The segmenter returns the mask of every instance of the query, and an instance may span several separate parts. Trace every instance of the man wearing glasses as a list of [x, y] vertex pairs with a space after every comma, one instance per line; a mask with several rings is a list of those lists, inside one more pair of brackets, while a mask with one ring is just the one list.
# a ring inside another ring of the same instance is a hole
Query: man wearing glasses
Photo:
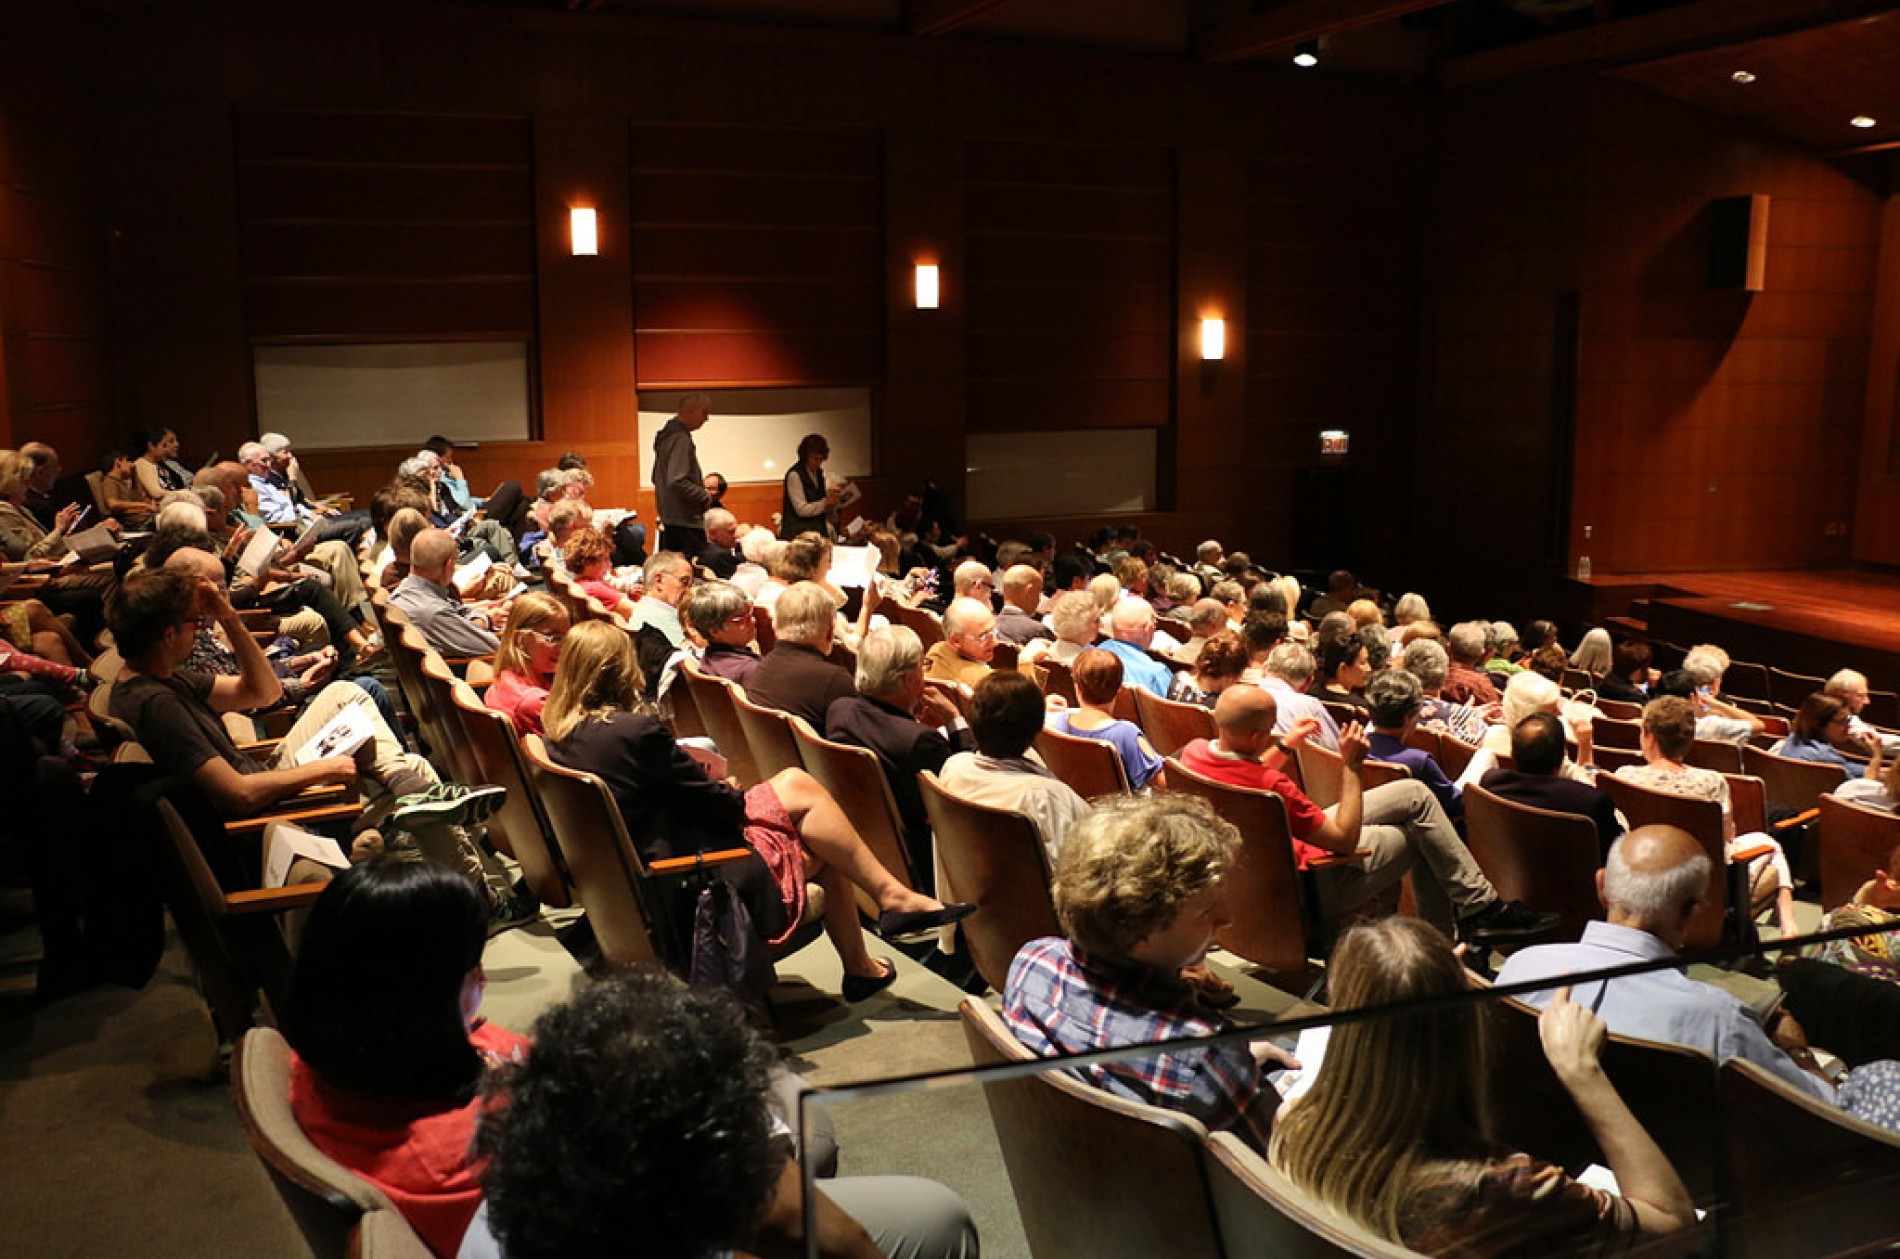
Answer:
[[685, 645], [685, 635], [679, 608], [693, 585], [692, 565], [678, 553], [661, 550], [647, 559], [643, 571], [643, 597], [635, 601], [627, 618], [649, 699], [658, 699], [667, 662]]
[[926, 674], [930, 679], [954, 683], [972, 690], [990, 672], [997, 645], [996, 620], [988, 605], [974, 598], [960, 597], [952, 601], [944, 615], [945, 641], [933, 645], [925, 655]]

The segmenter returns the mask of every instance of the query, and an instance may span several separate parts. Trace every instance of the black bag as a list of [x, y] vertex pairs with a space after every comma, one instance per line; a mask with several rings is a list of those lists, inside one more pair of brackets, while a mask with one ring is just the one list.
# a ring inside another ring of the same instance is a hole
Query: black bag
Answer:
[[763, 1007], [777, 977], [764, 943], [741, 897], [723, 878], [707, 877], [697, 896], [694, 915], [688, 979], [693, 988], [725, 989], [746, 1006]]

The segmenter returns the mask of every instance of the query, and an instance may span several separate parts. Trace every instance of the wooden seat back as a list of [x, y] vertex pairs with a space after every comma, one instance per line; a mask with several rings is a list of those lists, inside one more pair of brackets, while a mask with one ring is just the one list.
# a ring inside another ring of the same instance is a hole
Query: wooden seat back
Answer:
[[1072, 709], [1080, 705], [1075, 689], [1072, 674], [1069, 664], [1055, 659], [1051, 656], [1043, 656], [1034, 663], [1039, 671], [1044, 694], [1060, 696]]
[[1600, 714], [1593, 719], [1593, 739], [1597, 748], [1612, 747], [1635, 749], [1640, 747], [1641, 721], [1621, 720]]
[[1231, 1132], [1213, 1132], [1205, 1149], [1209, 1161], [1210, 1185], [1220, 1230], [1228, 1256], [1273, 1256], [1277, 1259], [1418, 1259], [1418, 1252], [1377, 1236], [1313, 1199]]
[[726, 759], [729, 773], [737, 778], [742, 788], [749, 788], [763, 781], [752, 755], [745, 728], [741, 725], [734, 700], [734, 688], [727, 680], [701, 673], [695, 663], [688, 661], [681, 667], [680, 680], [686, 687], [708, 733]]
[[1635, 749], [1610, 746], [1599, 746], [1594, 749], [1593, 757], [1594, 763], [1600, 770], [1612, 772], [1624, 766], [1642, 765], [1647, 762], [1641, 752]]
[[[1223, 1259], [1204, 1163], [1205, 1128], [1189, 1116], [1114, 1096], [1053, 1067], [1033, 1076], [984, 1081], [982, 1085], [1031, 1253], [1041, 1259]], [[1029, 1056], [989, 1004], [971, 997], [960, 1006], [966, 1038], [979, 1066], [1023, 1061]]]
[[1175, 701], [1160, 697], [1140, 688], [1132, 688], [1138, 722], [1151, 745], [1163, 757], [1175, 756], [1188, 744], [1198, 738], [1214, 739], [1216, 733], [1211, 710], [1200, 705]]
[[1900, 842], [1900, 816], [1824, 794], [1819, 800], [1819, 867], [1822, 907], [1832, 909], [1851, 901], [1856, 891], [1880, 869], [1899, 876], [1890, 866], [1889, 857]]
[[1601, 865], [1601, 845], [1596, 825], [1588, 817], [1539, 809], [1508, 800], [1474, 783], [1464, 789], [1467, 842], [1473, 856], [1500, 896], [1561, 916], [1563, 939], [1580, 939], [1585, 923], [1603, 917], [1594, 878]]
[[784, 770], [802, 767], [797, 743], [792, 732], [791, 715], [782, 711], [754, 703], [738, 688], [730, 693], [733, 707], [757, 772], [761, 781], [772, 778]]
[[[1309, 739], [1299, 744], [1296, 754], [1302, 791], [1314, 804], [1323, 809], [1331, 808], [1339, 802], [1341, 778], [1344, 772], [1344, 763], [1340, 753]], [[1360, 778], [1362, 790], [1370, 790], [1388, 783], [1410, 778], [1410, 772], [1403, 765], [1367, 759], [1361, 767]]]
[[[792, 717], [791, 727], [803, 767], [828, 791], [880, 863], [905, 887], [917, 888], [920, 868], [924, 875], [923, 888], [934, 887], [934, 873], [930, 869], [930, 855], [909, 853], [902, 819], [879, 757], [869, 749], [833, 742], [818, 735], [802, 718]], [[879, 908], [869, 893], [857, 888], [859, 904], [868, 917], [876, 918]]]
[[937, 889], [942, 899], [976, 903], [978, 909], [959, 925], [979, 974], [992, 988], [1002, 992], [1011, 962], [1022, 945], [1034, 939], [1061, 934], [1050, 894], [1049, 872], [1041, 837], [1033, 821], [1021, 814], [972, 803], [946, 790], [932, 773], [920, 772], [919, 783], [947, 887]]
[[1690, 923], [1685, 940], [1686, 947], [1694, 949], [1716, 948], [1722, 943], [1724, 926], [1729, 910], [1729, 884], [1722, 809], [1718, 802], [1649, 789], [1610, 773], [1599, 776], [1597, 785], [1607, 793], [1633, 829], [1650, 825], [1665, 825], [1680, 828], [1698, 841], [1711, 864], [1710, 884]]
[[1684, 763], [1696, 767], [1710, 769], [1723, 774], [1738, 774], [1743, 772], [1743, 758], [1740, 744], [1722, 740], [1694, 739]]
[[1087, 800], [1130, 792], [1131, 788], [1121, 756], [1113, 746], [1101, 740], [1067, 734], [1045, 727], [1037, 734], [1034, 745], [1038, 754], [1056, 776]]
[[508, 717], [487, 707], [466, 683], [457, 683], [450, 694], [467, 737], [469, 751], [481, 771], [479, 781], [503, 787], [507, 794], [500, 808], [486, 822], [491, 840], [520, 864], [529, 888], [543, 905], [563, 909], [572, 903], [568, 879], [551, 828], [529, 774], [513, 723]]
[[[1823, 691], [1826, 679], [1784, 670], [1770, 665], [1767, 669], [1768, 685], [1768, 698], [1779, 706], [1797, 711], [1809, 695]], [[1725, 674], [1724, 682], [1729, 681]]]
[[894, 599], [881, 603], [878, 609], [894, 624], [906, 626], [916, 632], [926, 653], [936, 643], [945, 641], [945, 634], [940, 619], [925, 609], [912, 607]]
[[1820, 796], [1841, 785], [1843, 779], [1840, 768], [1826, 764], [1797, 760], [1772, 754], [1760, 748], [1744, 745], [1741, 750], [1744, 772], [1762, 779], [1770, 808], [1787, 808], [1798, 813], [1817, 807]]
[[1317, 905], [1309, 904], [1299, 881], [1285, 802], [1272, 791], [1230, 785], [1199, 775], [1171, 757], [1166, 764], [1170, 789], [1205, 798], [1217, 814], [1240, 832], [1243, 846], [1225, 884], [1232, 921], [1217, 936], [1222, 947], [1275, 974], [1298, 975], [1306, 968], [1309, 956], [1327, 953]]

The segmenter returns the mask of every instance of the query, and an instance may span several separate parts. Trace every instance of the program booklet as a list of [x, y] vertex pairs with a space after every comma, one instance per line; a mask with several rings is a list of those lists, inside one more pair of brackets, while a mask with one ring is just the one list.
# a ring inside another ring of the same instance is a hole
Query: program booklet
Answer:
[[347, 869], [350, 863], [341, 846], [334, 840], [286, 822], [273, 822], [266, 829], [263, 887], [285, 887], [290, 867], [297, 858], [302, 857], [339, 870]]
[[350, 706], [342, 709], [318, 731], [317, 735], [294, 754], [293, 764], [306, 765], [324, 758], [352, 755], [373, 737], [374, 731], [371, 718], [360, 707]]
[[[88, 565], [109, 561], [116, 555], [120, 545], [120, 539], [103, 525], [97, 525], [67, 536], [66, 543], [77, 562]], [[67, 561], [72, 563], [72, 556]]]
[[278, 535], [268, 527], [256, 530], [237, 560], [237, 570], [256, 580], [265, 572], [276, 552], [280, 542]]

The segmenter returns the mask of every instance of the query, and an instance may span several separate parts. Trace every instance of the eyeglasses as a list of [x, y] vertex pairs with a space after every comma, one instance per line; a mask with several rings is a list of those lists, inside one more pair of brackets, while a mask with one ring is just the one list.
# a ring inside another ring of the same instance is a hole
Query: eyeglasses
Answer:
[[729, 625], [752, 622], [754, 616], [749, 609], [734, 614], [726, 618], [724, 623]]
[[523, 630], [526, 635], [537, 639], [549, 645], [556, 645], [561, 642], [565, 631], [553, 632], [535, 629]]

